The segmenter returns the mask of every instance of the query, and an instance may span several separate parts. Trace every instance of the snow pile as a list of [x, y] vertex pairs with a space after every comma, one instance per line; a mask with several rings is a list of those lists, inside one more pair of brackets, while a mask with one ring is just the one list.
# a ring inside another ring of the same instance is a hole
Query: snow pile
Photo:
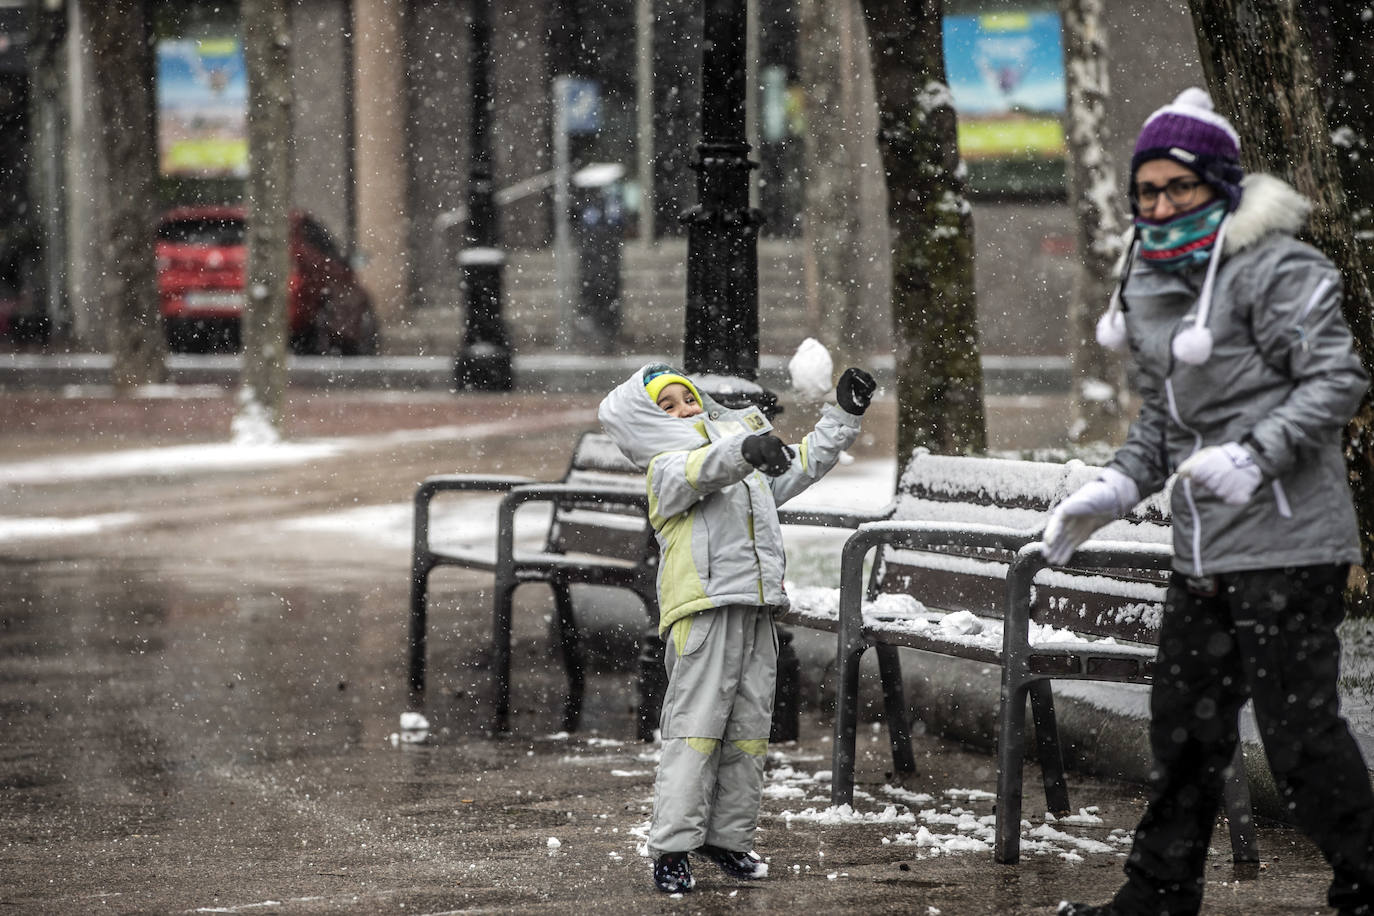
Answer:
[[280, 432], [269, 411], [257, 398], [255, 390], [250, 386], [245, 385], [240, 388], [236, 395], [238, 411], [231, 421], [231, 440], [233, 444], [252, 447], [274, 445], [281, 441]]
[[881, 812], [858, 812], [849, 804], [837, 806], [831, 806], [821, 809], [810, 807], [797, 812], [786, 810], [778, 815], [789, 828], [793, 822], [811, 823], [823, 826], [833, 826], [863, 824], [902, 824], [915, 823], [916, 816], [909, 812], [899, 812], [897, 806], [889, 805]]
[[833, 388], [834, 363], [828, 349], [816, 339], [808, 337], [799, 346], [788, 364], [791, 383], [794, 392], [803, 399], [819, 401], [827, 397]]

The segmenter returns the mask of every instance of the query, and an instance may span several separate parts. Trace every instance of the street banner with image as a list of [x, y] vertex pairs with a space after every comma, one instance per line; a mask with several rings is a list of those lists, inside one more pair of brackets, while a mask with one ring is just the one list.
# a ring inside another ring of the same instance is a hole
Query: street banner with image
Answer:
[[157, 92], [160, 173], [165, 176], [192, 178], [246, 177], [248, 170], [248, 145], [246, 129], [247, 81], [241, 42], [236, 38], [209, 39], [163, 39], [157, 45]]
[[943, 37], [947, 76], [959, 119], [958, 134], [960, 153], [968, 164], [974, 190], [995, 193], [1055, 193], [1063, 191], [1066, 148], [1063, 121], [1066, 104], [1066, 88], [1059, 14], [1049, 9], [1003, 10], [945, 17]]

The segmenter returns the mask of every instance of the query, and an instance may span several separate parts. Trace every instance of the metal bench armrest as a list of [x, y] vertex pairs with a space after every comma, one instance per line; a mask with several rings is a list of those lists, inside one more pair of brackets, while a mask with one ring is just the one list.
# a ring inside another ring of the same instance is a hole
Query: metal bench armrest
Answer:
[[[1045, 559], [1043, 542], [1036, 539], [1020, 547], [1008, 573], [1006, 603], [1003, 634], [1004, 658], [1008, 666], [1018, 665], [1028, 648], [1030, 611], [1035, 574], [1049, 566]], [[1083, 544], [1061, 568], [1070, 571], [1122, 568], [1167, 570], [1171, 568], [1173, 557], [1172, 546], [1143, 542], [1107, 541], [1089, 541]]]
[[551, 483], [521, 486], [511, 489], [502, 499], [499, 506], [496, 536], [496, 572], [498, 583], [512, 574], [514, 555], [514, 517], [518, 508], [529, 503], [571, 499], [618, 504], [633, 504], [646, 513], [648, 504], [647, 494], [641, 490], [621, 489], [613, 487], [576, 484]]
[[913, 549], [925, 549], [936, 546], [982, 547], [1016, 551], [1035, 540], [1040, 532], [987, 525], [905, 521], [880, 521], [861, 525], [846, 541], [841, 556], [839, 627], [841, 652], [854, 650], [862, 641], [863, 565], [868, 551], [879, 546]]
[[414, 495], [412, 566], [422, 564], [431, 554], [429, 547], [429, 527], [430, 505], [436, 494], [451, 492], [505, 492], [515, 487], [532, 483], [533, 478], [519, 476], [475, 474], [448, 474], [430, 476], [421, 482]]

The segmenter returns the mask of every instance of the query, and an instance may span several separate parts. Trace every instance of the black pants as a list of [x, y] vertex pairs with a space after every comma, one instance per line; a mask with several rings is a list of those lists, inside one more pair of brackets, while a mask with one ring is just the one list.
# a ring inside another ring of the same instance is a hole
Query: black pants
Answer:
[[1374, 902], [1374, 797], [1366, 764], [1339, 711], [1337, 688], [1340, 646], [1335, 630], [1344, 615], [1342, 593], [1348, 570], [1345, 564], [1231, 573], [1215, 577], [1215, 588], [1195, 585], [1176, 573], [1169, 586], [1151, 697], [1152, 798], [1137, 829], [1125, 868], [1128, 879], [1114, 901], [1125, 913], [1176, 916], [1197, 913], [1201, 905], [1207, 848], [1222, 799], [1224, 778], [1238, 740], [1238, 713], [1247, 697], [1253, 698], [1257, 723], [1280, 796], [1300, 828], [1316, 843], [1334, 870], [1327, 901], [1337, 908]]

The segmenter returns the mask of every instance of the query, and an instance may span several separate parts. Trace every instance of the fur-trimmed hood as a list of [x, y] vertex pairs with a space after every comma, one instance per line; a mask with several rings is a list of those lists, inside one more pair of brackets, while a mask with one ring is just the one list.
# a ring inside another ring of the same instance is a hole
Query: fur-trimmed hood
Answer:
[[1288, 235], [1296, 235], [1306, 223], [1312, 208], [1312, 203], [1289, 184], [1274, 176], [1262, 172], [1245, 176], [1242, 182], [1243, 196], [1240, 204], [1233, 213], [1221, 253], [1228, 256], [1253, 245], [1270, 232], [1278, 232]]

